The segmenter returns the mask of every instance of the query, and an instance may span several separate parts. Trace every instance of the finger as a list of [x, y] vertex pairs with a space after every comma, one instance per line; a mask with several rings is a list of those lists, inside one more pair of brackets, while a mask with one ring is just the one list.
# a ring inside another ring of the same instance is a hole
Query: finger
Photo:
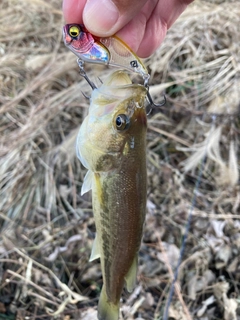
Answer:
[[[124, 28], [116, 34], [131, 47], [141, 58], [145, 58], [151, 55], [158, 48], [165, 37], [167, 31], [170, 27], [175, 21], [178, 17], [185, 9], [189, 3], [194, 0], [167, 0], [169, 1], [161, 0], [157, 1], [149, 0], [142, 9], [134, 18], [134, 20], [130, 21]], [[143, 18], [144, 18], [145, 16], [145, 22]]]
[[96, 35], [105, 37], [110, 36], [114, 34], [129, 22], [141, 9], [148, 0], [88, 0], [84, 8], [83, 13], [83, 21], [88, 30], [92, 33]]
[[140, 12], [137, 16], [137, 19], [133, 19], [124, 27], [118, 32], [115, 34], [122, 40], [136, 53], [143, 39], [145, 32], [146, 23], [147, 23], [145, 16]]
[[193, 0], [170, 0], [166, 1], [164, 0], [160, 0], [156, 9], [154, 12], [155, 18], [158, 18], [166, 24], [168, 29], [171, 27], [171, 26], [186, 8]]
[[143, 38], [136, 52], [138, 56], [142, 58], [146, 58], [153, 54], [160, 45], [165, 37], [167, 32], [167, 27], [166, 23], [158, 19], [159, 20], [150, 20], [147, 24]]
[[[125, 26], [118, 32], [117, 31], [117, 36], [123, 40], [132, 50], [138, 54], [139, 47], [144, 40], [146, 32], [146, 29], [149, 19], [151, 19], [152, 14], [157, 6], [158, 0], [151, 0], [146, 3], [138, 14]], [[146, 50], [151, 51], [152, 51], [151, 47], [152, 45], [151, 40], [152, 36], [151, 34], [149, 40], [147, 44], [149, 48]]]
[[166, 35], [167, 31], [191, 2], [194, 0], [169, 0], [167, 1], [159, 1], [155, 9], [150, 16], [146, 25], [145, 33], [143, 37], [142, 41], [137, 51], [137, 53], [141, 58], [145, 58], [149, 56], [154, 53], [157, 48], [159, 47]]
[[62, 4], [63, 14], [64, 18], [66, 23], [78, 23], [82, 24], [83, 22], [82, 16], [83, 10], [87, 0], [63, 0], [63, 6]]

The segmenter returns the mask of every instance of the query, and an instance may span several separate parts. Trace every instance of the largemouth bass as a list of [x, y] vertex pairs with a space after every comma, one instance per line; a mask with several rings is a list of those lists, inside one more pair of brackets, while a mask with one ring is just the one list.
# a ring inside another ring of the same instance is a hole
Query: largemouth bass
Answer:
[[103, 284], [98, 307], [98, 320], [117, 320], [119, 313], [119, 302], [124, 285], [130, 293], [133, 289], [136, 281], [138, 254], [141, 240], [146, 207], [146, 134], [147, 122], [144, 101], [148, 90], [144, 86], [132, 83], [128, 75], [122, 71], [116, 71], [106, 79], [99, 88], [93, 90], [88, 116], [84, 119], [78, 135], [76, 147], [78, 156], [83, 165], [88, 169], [82, 188], [82, 194], [92, 189], [92, 195], [93, 209], [96, 226], [96, 234], [91, 255], [90, 261], [100, 258], [103, 280]]

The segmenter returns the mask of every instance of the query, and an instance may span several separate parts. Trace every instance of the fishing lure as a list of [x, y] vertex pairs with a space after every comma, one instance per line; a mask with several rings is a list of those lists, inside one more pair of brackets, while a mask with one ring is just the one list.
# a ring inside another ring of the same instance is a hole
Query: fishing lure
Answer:
[[98, 37], [93, 35], [81, 24], [66, 24], [63, 28], [63, 39], [66, 46], [78, 57], [77, 61], [80, 69], [80, 75], [84, 77], [85, 79], [94, 90], [96, 88], [95, 84], [88, 78], [84, 69], [84, 62], [110, 65], [114, 67], [123, 68], [129, 71], [140, 74], [143, 78], [147, 92], [146, 96], [149, 102], [150, 110], [155, 107], [161, 107], [165, 105], [166, 101], [165, 96], [162, 103], [158, 104], [154, 103], [149, 91], [148, 83], [150, 76], [145, 66], [138, 56], [120, 39], [116, 36], [106, 37]]
[[98, 37], [93, 35], [86, 29], [84, 25], [78, 24], [66, 24], [63, 28], [63, 37], [65, 45], [75, 54], [83, 61], [91, 63], [106, 64], [114, 67], [123, 68], [129, 71], [137, 73], [141, 75], [144, 80], [144, 84], [148, 85], [147, 84], [150, 76], [146, 68], [143, 63], [135, 53], [120, 39], [116, 36], [106, 37]]

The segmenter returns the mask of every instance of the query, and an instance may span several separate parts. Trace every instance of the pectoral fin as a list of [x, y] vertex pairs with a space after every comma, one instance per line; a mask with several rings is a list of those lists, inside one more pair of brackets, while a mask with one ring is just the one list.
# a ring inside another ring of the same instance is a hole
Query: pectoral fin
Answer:
[[92, 171], [88, 170], [84, 178], [83, 184], [81, 190], [81, 195], [82, 195], [91, 190], [92, 189], [92, 185], [93, 173]]
[[100, 254], [99, 245], [97, 234], [96, 234], [93, 244], [93, 245], [90, 258], [89, 260], [90, 262], [96, 259], [100, 258]]
[[127, 274], [125, 278], [127, 291], [130, 292], [132, 292], [136, 284], [137, 272], [138, 259], [137, 254], [133, 261], [132, 265]]

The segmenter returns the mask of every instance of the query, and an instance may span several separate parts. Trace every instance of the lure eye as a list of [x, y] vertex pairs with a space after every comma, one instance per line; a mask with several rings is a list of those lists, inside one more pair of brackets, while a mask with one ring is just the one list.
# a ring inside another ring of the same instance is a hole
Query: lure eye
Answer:
[[129, 127], [130, 121], [129, 117], [128, 116], [124, 114], [121, 114], [117, 116], [115, 121], [116, 127], [117, 130], [121, 131], [125, 130]]
[[74, 38], [75, 38], [79, 35], [80, 31], [80, 30], [77, 26], [73, 26], [69, 28], [69, 35]]

